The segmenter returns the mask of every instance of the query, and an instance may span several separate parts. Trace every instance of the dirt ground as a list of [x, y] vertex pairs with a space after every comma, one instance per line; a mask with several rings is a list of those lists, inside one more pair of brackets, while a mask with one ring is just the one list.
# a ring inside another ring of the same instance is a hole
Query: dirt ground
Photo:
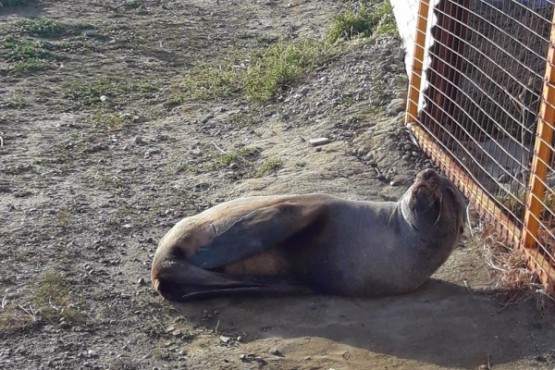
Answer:
[[[314, 68], [267, 103], [256, 103], [234, 93], [207, 98], [181, 99], [195, 88], [182, 79], [193, 67], [223, 61], [233, 53], [267, 47], [279, 39], [320, 38], [346, 3], [339, 1], [300, 0], [282, 1], [177, 1], [167, 0], [63, 1], [45, 0], [21, 7], [0, 7], [0, 269], [0, 369], [419, 369], [553, 369], [555, 365], [555, 333], [552, 316], [537, 309], [533, 299], [505, 307], [488, 289], [496, 286], [496, 278], [484, 260], [480, 243], [465, 241], [425, 288], [411, 295], [370, 300], [320, 296], [271, 299], [222, 299], [176, 306], [156, 295], [150, 285], [149, 268], [158, 240], [177, 220], [234, 197], [259, 194], [326, 192], [353, 199], [394, 200], [408, 187], [417, 171], [431, 165], [400, 127], [407, 80], [400, 41], [387, 35], [349, 42], [327, 62]], [[39, 18], [54, 20], [66, 28], [40, 36], [23, 21]], [[309, 139], [327, 136], [331, 143], [315, 148], [308, 144]], [[42, 63], [27, 59], [30, 53], [42, 53]], [[31, 42], [34, 47], [16, 49], [23, 41]]]

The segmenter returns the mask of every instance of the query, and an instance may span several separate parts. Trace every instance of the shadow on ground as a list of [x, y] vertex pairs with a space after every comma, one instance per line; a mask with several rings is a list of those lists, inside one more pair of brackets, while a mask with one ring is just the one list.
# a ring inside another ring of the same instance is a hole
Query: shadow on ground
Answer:
[[[222, 299], [175, 306], [178, 311], [197, 325], [212, 328], [216, 325], [223, 333], [244, 333], [249, 344], [269, 337], [330, 340], [357, 349], [444, 367], [475, 368], [490, 361], [498, 365], [530, 357], [537, 353], [539, 344], [554, 343], [555, 332], [550, 324], [539, 318], [538, 312], [531, 303], [524, 303], [503, 309], [497, 300], [490, 295], [438, 280], [433, 280], [418, 292], [404, 296], [375, 299], [353, 299], [325, 296], [282, 298], [272, 299], [268, 298]], [[206, 320], [207, 309], [217, 312], [213, 318]]]

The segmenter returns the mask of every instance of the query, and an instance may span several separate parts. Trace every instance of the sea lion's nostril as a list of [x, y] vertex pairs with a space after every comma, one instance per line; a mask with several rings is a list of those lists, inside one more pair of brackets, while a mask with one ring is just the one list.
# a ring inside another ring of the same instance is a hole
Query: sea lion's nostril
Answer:
[[431, 169], [426, 169], [422, 175], [422, 176], [424, 180], [428, 180], [432, 179], [436, 175], [435, 171]]

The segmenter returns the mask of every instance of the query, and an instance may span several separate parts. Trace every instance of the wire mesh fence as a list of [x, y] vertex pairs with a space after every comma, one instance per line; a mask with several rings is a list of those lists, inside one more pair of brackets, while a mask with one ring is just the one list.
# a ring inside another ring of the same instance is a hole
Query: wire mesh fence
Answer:
[[438, 1], [420, 0], [417, 27], [411, 70], [411, 81], [407, 111], [407, 121], [423, 148], [495, 225], [501, 237], [521, 249], [549, 292], [554, 294], [555, 276], [555, 166], [553, 135], [555, 116], [555, 52], [554, 0], [446, 0]]

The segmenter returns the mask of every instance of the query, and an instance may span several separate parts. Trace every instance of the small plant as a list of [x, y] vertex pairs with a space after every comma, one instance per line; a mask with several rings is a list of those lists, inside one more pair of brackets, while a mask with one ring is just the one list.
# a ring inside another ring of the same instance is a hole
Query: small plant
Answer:
[[14, 38], [16, 37], [8, 37], [3, 45], [8, 51], [6, 54], [6, 58], [8, 62], [16, 62], [32, 60], [56, 60], [57, 58], [55, 55], [44, 49], [45, 44]]
[[305, 74], [328, 61], [334, 53], [335, 49], [327, 44], [319, 40], [305, 38], [297, 41], [287, 41], [277, 42], [267, 47], [256, 50], [247, 55], [237, 54], [216, 65], [200, 65], [189, 70], [184, 77], [178, 93], [174, 93], [166, 102], [167, 106], [178, 105], [188, 100], [203, 100], [235, 95], [241, 93], [250, 101], [263, 102], [270, 100], [280, 93]]
[[30, 293], [31, 306], [38, 310], [43, 320], [49, 322], [58, 322], [62, 319], [68, 322], [77, 323], [81, 323], [84, 319], [81, 314], [76, 308], [77, 304], [73, 300], [74, 298], [70, 290], [71, 286], [70, 281], [66, 278], [62, 272], [55, 270], [47, 270], [40, 275]]
[[47, 43], [35, 42], [16, 38], [12, 36], [7, 38], [4, 43], [4, 48], [8, 51], [5, 53], [7, 62], [12, 62], [12, 72], [17, 74], [40, 71], [52, 68], [53, 64], [51, 62], [59, 59], [59, 57], [47, 50], [48, 45]]
[[[103, 105], [110, 105], [111, 98], [121, 95], [127, 90], [118, 82], [108, 78], [101, 78], [91, 81], [81, 80], [72, 84], [64, 95], [65, 97], [75, 101], [84, 106]], [[106, 96], [107, 100], [101, 99], [102, 96]]]
[[233, 114], [230, 118], [232, 124], [237, 127], [252, 127], [260, 123], [260, 121], [257, 116], [253, 115], [254, 114], [236, 113], [238, 114]]
[[93, 113], [91, 117], [92, 122], [99, 125], [106, 126], [109, 131], [115, 131], [120, 129], [123, 125], [131, 120], [131, 116], [124, 115], [120, 114], [110, 113], [105, 113], [102, 109]]
[[295, 42], [278, 42], [260, 51], [253, 56], [245, 74], [245, 91], [246, 95], [249, 100], [263, 102], [271, 99], [296, 80], [311, 70], [327, 61], [333, 51], [320, 41], [312, 39], [303, 39]]
[[240, 82], [241, 72], [234, 65], [233, 61], [228, 60], [223, 65], [205, 65], [195, 66], [186, 73], [183, 79], [182, 85], [185, 90], [184, 96], [189, 100], [205, 100], [228, 95], [233, 94], [241, 89], [241, 80]]
[[16, 109], [21, 109], [29, 105], [28, 104], [24, 99], [20, 98], [14, 98], [14, 99], [7, 101], [5, 105], [7, 108]]
[[61, 24], [52, 20], [47, 19], [43, 18], [36, 18], [38, 19], [27, 20], [22, 22], [21, 27], [24, 32], [30, 35], [42, 37], [57, 37], [63, 35], [65, 32], [65, 27]]
[[240, 150], [226, 154], [221, 154], [217, 161], [221, 167], [226, 167], [230, 165], [234, 162], [239, 162], [244, 161], [249, 158], [259, 153], [259, 148], [245, 148]]
[[253, 177], [262, 177], [276, 172], [283, 167], [283, 161], [280, 159], [267, 159], [253, 175]]
[[332, 43], [340, 39], [344, 39], [348, 40], [354, 37], [368, 37], [374, 34], [396, 34], [396, 27], [391, 5], [389, 1], [385, 1], [374, 10], [370, 9], [363, 3], [356, 11], [348, 10], [343, 13], [336, 16], [332, 25], [327, 35], [327, 40]]

